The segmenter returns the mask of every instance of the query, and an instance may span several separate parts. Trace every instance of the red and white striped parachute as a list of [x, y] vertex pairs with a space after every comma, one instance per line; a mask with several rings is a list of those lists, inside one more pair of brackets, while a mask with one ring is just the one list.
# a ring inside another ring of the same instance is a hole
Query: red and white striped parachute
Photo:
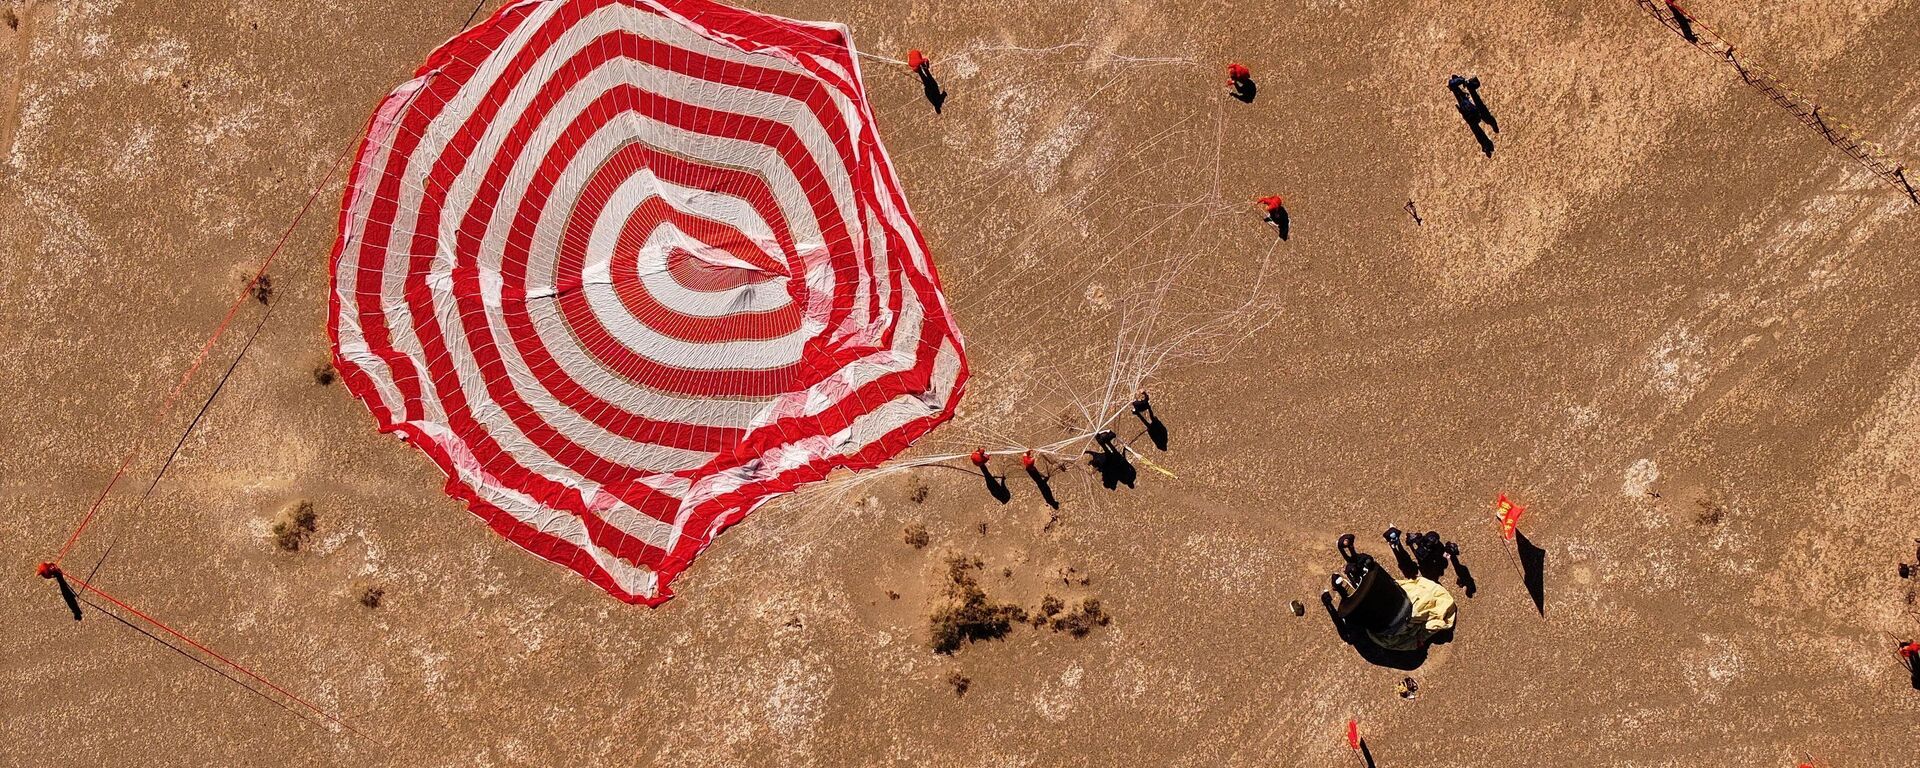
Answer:
[[846, 28], [755, 14], [704, 0], [522, 0], [436, 50], [414, 78], [382, 101], [371, 122], [345, 196], [334, 260], [331, 328], [338, 367], [381, 424], [426, 451], [450, 477], [446, 488], [509, 540], [581, 574], [623, 600], [656, 604], [670, 597], [669, 583], [717, 534], [771, 498], [840, 468], [877, 466], [950, 417], [967, 377], [967, 364], [929, 255], [878, 138]]

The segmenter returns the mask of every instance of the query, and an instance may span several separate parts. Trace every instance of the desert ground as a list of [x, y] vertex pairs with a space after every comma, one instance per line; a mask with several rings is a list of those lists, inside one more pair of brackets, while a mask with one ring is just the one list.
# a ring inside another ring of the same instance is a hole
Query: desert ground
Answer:
[[[174, 412], [149, 432], [145, 423], [374, 105], [468, 18], [472, 2], [0, 0], [0, 479], [0, 765], [1356, 766], [1344, 728], [1357, 719], [1379, 768], [1915, 766], [1920, 699], [1892, 650], [1920, 633], [1917, 585], [1899, 574], [1920, 533], [1920, 211], [1628, 0], [1109, 0], [1093, 3], [756, 0], [767, 13], [848, 23], [860, 48], [889, 59], [924, 48], [952, 97], [937, 116], [903, 67], [865, 61], [868, 95], [968, 341], [974, 376], [960, 413], [909, 455], [1037, 445], [1080, 433], [1143, 382], [1172, 436], [1164, 453], [1146, 445], [1137, 489], [1104, 490], [1080, 467], [1056, 478], [1057, 514], [1014, 469], [1011, 502], [997, 503], [963, 464], [842, 478], [772, 504], [717, 540], [658, 610], [626, 605], [498, 537], [441, 490], [443, 477], [419, 451], [377, 433], [367, 409], [340, 385], [319, 383], [339, 179], [324, 188], [273, 267], [270, 305], [246, 304]], [[1914, 0], [1690, 0], [1692, 13], [1896, 156], [1920, 164], [1920, 7]], [[1411, 672], [1374, 665], [1340, 641], [1318, 603], [1342, 532], [1379, 557], [1389, 523], [1457, 540], [1479, 588], [1461, 602], [1457, 634]], [[137, 459], [67, 563], [113, 593], [348, 721], [360, 736], [249, 690], [95, 610], [76, 624], [32, 566], [56, 552], [132, 442]], [[927, 646], [953, 557], [979, 558], [979, 586], [997, 602], [1098, 599], [1112, 621], [1082, 636], [1027, 626], [943, 656]], [[1490, 512], [1499, 492], [1529, 507], [1521, 528], [1545, 556], [1539, 610]], [[1483, 158], [1443, 84], [1451, 73], [1475, 74], [1502, 130]], [[158, 485], [154, 474], [257, 323], [261, 331]], [[270, 526], [305, 501], [315, 529], [297, 552], [275, 547]], [[1251, 66], [1261, 90], [1251, 105], [1230, 99], [1220, 73], [1230, 60]], [[1292, 235], [1282, 243], [1251, 203], [1267, 193], [1287, 197]], [[1421, 695], [1403, 701], [1394, 686], [1411, 674]]]

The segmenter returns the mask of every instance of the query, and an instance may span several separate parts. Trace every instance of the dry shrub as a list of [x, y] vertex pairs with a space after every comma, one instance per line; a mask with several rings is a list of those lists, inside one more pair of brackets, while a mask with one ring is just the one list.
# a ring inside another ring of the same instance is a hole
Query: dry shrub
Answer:
[[949, 581], [946, 592], [947, 603], [935, 609], [930, 617], [929, 647], [938, 654], [953, 654], [965, 643], [1001, 638], [1010, 632], [1013, 624], [1027, 622], [1026, 611], [1016, 605], [992, 601], [978, 584], [975, 573], [983, 564], [977, 559], [955, 557], [949, 560]]
[[324, 386], [330, 386], [337, 380], [338, 376], [337, 372], [333, 365], [330, 361], [322, 363], [313, 370], [313, 378], [317, 385]]
[[1092, 632], [1094, 628], [1107, 626], [1112, 619], [1104, 611], [1100, 601], [1096, 598], [1085, 598], [1075, 610], [1052, 618], [1051, 627], [1055, 632], [1065, 632], [1076, 638], [1084, 637]]
[[916, 523], [906, 527], [903, 532], [903, 538], [906, 544], [915, 549], [922, 549], [929, 545], [931, 541], [930, 535], [923, 524]]
[[357, 599], [360, 604], [369, 609], [379, 608], [382, 604], [384, 597], [384, 588], [376, 585], [366, 585], [361, 588]]
[[18, 30], [20, 23], [20, 18], [11, 6], [0, 9], [0, 22], [4, 22], [10, 30]]
[[922, 482], [916, 481], [910, 495], [911, 502], [918, 504], [924, 503], [928, 497], [930, 490], [929, 486]]
[[1064, 608], [1064, 602], [1054, 595], [1048, 594], [1042, 600], [1036, 611], [1030, 614], [1029, 621], [1033, 627], [1038, 628], [1046, 627], [1052, 618], [1058, 615]]
[[1695, 523], [1704, 526], [1717, 526], [1724, 521], [1726, 514], [1724, 506], [1711, 499], [1703, 499], [1696, 502], [1698, 510], [1695, 516]]
[[271, 540], [278, 549], [289, 552], [298, 552], [308, 539], [317, 529], [317, 515], [311, 501], [301, 500], [282, 509], [271, 528]]
[[252, 283], [252, 292], [254, 297], [260, 304], [265, 305], [270, 302], [273, 294], [273, 287], [269, 275], [261, 274]]
[[945, 681], [953, 690], [956, 697], [963, 697], [967, 692], [971, 686], [971, 679], [958, 671], [951, 671], [945, 676]]

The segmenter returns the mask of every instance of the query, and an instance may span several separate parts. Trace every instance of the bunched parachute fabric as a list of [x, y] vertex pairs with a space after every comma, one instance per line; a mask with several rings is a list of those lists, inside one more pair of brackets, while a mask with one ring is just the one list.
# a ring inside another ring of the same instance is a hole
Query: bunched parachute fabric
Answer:
[[387, 96], [373, 116], [346, 191], [333, 265], [331, 330], [337, 366], [380, 424], [428, 453], [448, 475], [447, 491], [517, 545], [574, 570], [622, 600], [656, 605], [672, 596], [668, 585], [718, 533], [770, 499], [842, 468], [878, 466], [951, 416], [968, 376], [966, 359], [931, 260], [875, 130], [846, 28], [772, 17], [701, 0], [529, 0], [508, 5], [438, 49], [412, 79]]

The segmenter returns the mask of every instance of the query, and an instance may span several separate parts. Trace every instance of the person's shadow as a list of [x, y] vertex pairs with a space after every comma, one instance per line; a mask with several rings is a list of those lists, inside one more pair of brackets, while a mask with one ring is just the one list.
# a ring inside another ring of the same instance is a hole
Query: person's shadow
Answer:
[[1499, 132], [1497, 120], [1486, 105], [1479, 92], [1480, 83], [1478, 78], [1462, 78], [1456, 75], [1449, 79], [1447, 87], [1456, 100], [1456, 108], [1472, 132], [1483, 154], [1490, 158], [1495, 150], [1494, 144], [1482, 124], [1491, 127], [1495, 133]]
[[1684, 12], [1669, 4], [1668, 9], [1680, 33], [1686, 41], [1692, 44], [1698, 44], [1700, 39], [1693, 26], [1691, 18]]
[[1168, 450], [1170, 434], [1166, 426], [1149, 407], [1144, 412], [1136, 409], [1135, 414], [1142, 422], [1146, 429], [1146, 433], [1156, 448], [1161, 451]]
[[1418, 563], [1418, 570], [1421, 576], [1430, 580], [1437, 582], [1443, 578], [1448, 568], [1448, 560], [1443, 552], [1429, 550]]
[[1258, 88], [1257, 84], [1251, 79], [1244, 79], [1235, 82], [1232, 96], [1243, 103], [1250, 104], [1257, 98]]
[[1473, 107], [1480, 121], [1484, 122], [1496, 134], [1500, 132], [1498, 121], [1490, 110], [1480, 92], [1480, 82], [1477, 77], [1468, 79], [1465, 85]]
[[1100, 477], [1103, 487], [1109, 490], [1116, 490], [1120, 484], [1125, 484], [1129, 489], [1134, 488], [1138, 473], [1136, 469], [1121, 451], [1104, 449], [1098, 451], [1092, 450], [1086, 451], [1090, 464]]
[[930, 67], [923, 66], [916, 71], [922, 85], [925, 98], [934, 108], [937, 114], [941, 113], [948, 95], [940, 85], [937, 79], [931, 72]]
[[1490, 158], [1496, 149], [1494, 143], [1483, 127], [1474, 110], [1469, 104], [1463, 102], [1458, 105], [1464, 119], [1468, 124], [1483, 155]]
[[996, 476], [984, 466], [979, 467], [990, 494], [1001, 504], [1006, 504], [1010, 501], [1011, 495], [1010, 489], [1005, 482], [1005, 478]]
[[1049, 477], [1035, 466], [1027, 466], [1025, 471], [1038, 490], [1044, 502], [1051, 508], [1057, 510], [1061, 507], [1053, 493]]
[[1396, 565], [1403, 577], [1412, 577], [1420, 572], [1420, 566], [1400, 541], [1390, 541], [1389, 545], [1395, 556]]
[[1533, 543], [1521, 532], [1515, 531], [1516, 547], [1523, 574], [1523, 582], [1531, 599], [1539, 613], [1544, 617], [1544, 570], [1546, 559], [1546, 551]]
[[1449, 547], [1446, 551], [1446, 556], [1455, 573], [1457, 584], [1463, 588], [1466, 597], [1473, 598], [1477, 592], [1477, 582], [1473, 577], [1467, 565], [1463, 563], [1460, 559], [1457, 547]]
[[1364, 738], [1359, 741], [1361, 754], [1363, 758], [1366, 768], [1378, 768], [1367, 742]]

